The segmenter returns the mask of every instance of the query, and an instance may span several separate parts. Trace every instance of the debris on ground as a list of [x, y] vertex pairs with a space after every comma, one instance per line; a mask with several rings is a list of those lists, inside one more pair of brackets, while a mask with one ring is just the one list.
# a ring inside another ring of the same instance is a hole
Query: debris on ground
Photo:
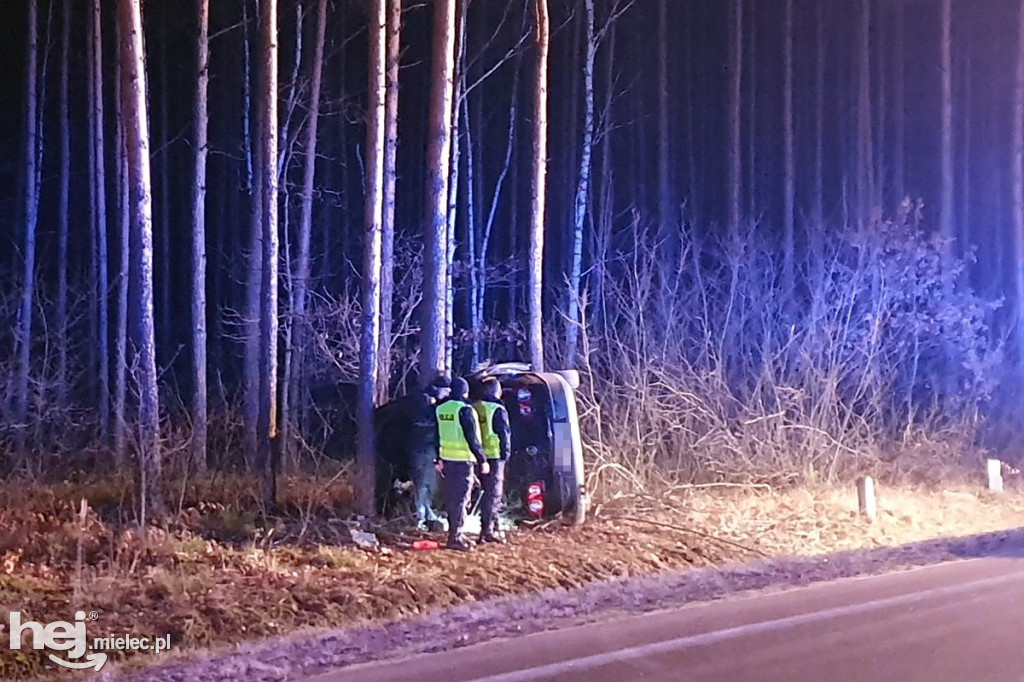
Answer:
[[[854, 489], [699, 491], [607, 503], [580, 528], [545, 522], [510, 533], [508, 545], [482, 545], [469, 554], [445, 550], [443, 534], [415, 531], [410, 523], [367, 527], [328, 516], [277, 523], [272, 534], [261, 530], [258, 520], [222, 503], [206, 502], [185, 509], [169, 523], [145, 531], [116, 524], [116, 515], [93, 504], [81, 515], [79, 489], [62, 496], [43, 489], [16, 491], [0, 486], [0, 612], [21, 611], [24, 618], [43, 623], [69, 619], [76, 610], [97, 611], [96, 633], [124, 631], [135, 636], [171, 635], [173, 654], [160, 656], [163, 663], [196, 651], [276, 638], [307, 629], [392, 622], [505, 596], [524, 596], [551, 589], [575, 589], [613, 579], [659, 575], [684, 569], [744, 564], [769, 556], [813, 556], [835, 551], [905, 545], [918, 541], [1024, 527], [1024, 495], [1011, 489], [1000, 496], [972, 488], [880, 490], [875, 521], [859, 516]], [[0, 679], [24, 679], [58, 671], [41, 650], [0, 651]], [[150, 665], [157, 663], [149, 654], [113, 653], [110, 664]], [[354, 530], [375, 538], [380, 551], [361, 550]], [[413, 544], [424, 547], [440, 544], [436, 551], [415, 551]]]
[[351, 537], [356, 546], [362, 549], [375, 550], [380, 548], [380, 542], [375, 534], [362, 531], [352, 528], [350, 532]]

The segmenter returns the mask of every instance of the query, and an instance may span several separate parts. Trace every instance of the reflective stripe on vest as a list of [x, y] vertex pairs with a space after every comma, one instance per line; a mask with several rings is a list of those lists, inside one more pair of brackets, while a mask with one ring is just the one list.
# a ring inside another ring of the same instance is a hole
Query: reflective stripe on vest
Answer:
[[441, 459], [451, 461], [474, 461], [475, 459], [463, 433], [459, 418], [459, 413], [467, 404], [457, 400], [449, 400], [438, 405], [435, 409], [435, 414], [437, 420]]
[[472, 405], [477, 414], [480, 427], [481, 439], [485, 455], [490, 459], [501, 459], [501, 441], [493, 429], [493, 417], [500, 410], [505, 410], [504, 405], [489, 401], [477, 401]]

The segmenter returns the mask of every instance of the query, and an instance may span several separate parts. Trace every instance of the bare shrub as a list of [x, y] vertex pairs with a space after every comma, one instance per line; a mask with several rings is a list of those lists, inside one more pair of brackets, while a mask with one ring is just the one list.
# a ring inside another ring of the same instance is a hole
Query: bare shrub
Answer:
[[918, 207], [908, 205], [895, 220], [878, 221], [867, 234], [843, 229], [812, 244], [803, 258], [801, 282], [794, 291], [783, 291], [780, 248], [753, 225], [739, 244], [700, 243], [694, 233], [670, 277], [656, 266], [655, 249], [636, 220], [633, 243], [608, 263], [600, 311], [588, 309], [581, 363], [585, 376], [581, 394], [593, 486], [602, 491], [641, 491], [655, 484], [694, 481], [766, 482], [775, 485], [832, 480], [864, 471], [930, 470], [940, 462], [952, 467], [973, 446], [980, 405], [994, 390], [1002, 357], [989, 326], [997, 304], [975, 296], [963, 279], [964, 262], [943, 270], [939, 242], [917, 229]]

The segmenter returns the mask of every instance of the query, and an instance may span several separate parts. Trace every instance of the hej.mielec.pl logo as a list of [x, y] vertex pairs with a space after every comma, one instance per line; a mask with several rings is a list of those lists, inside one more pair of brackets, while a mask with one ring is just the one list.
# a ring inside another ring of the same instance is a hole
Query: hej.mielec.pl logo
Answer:
[[87, 615], [84, 611], [77, 611], [74, 622], [56, 621], [45, 625], [31, 621], [23, 621], [21, 612], [9, 612], [9, 645], [11, 650], [21, 650], [25, 635], [31, 634], [32, 648], [66, 651], [67, 660], [51, 653], [47, 657], [56, 664], [73, 669], [84, 669], [93, 668], [98, 672], [107, 661], [107, 654], [102, 650], [152, 650], [157, 653], [168, 650], [170, 646], [170, 635], [154, 638], [125, 636], [100, 637], [93, 639], [91, 648], [86, 629], [86, 620], [96, 620], [97, 615], [94, 611]]

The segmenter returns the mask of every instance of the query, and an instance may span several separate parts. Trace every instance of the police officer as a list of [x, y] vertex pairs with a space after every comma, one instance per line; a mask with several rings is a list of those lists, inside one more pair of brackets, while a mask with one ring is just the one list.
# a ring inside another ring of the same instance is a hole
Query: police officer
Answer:
[[436, 387], [431, 383], [421, 391], [410, 396], [413, 421], [408, 437], [408, 446], [409, 467], [414, 488], [414, 501], [417, 526], [420, 530], [434, 530], [440, 522], [432, 503], [437, 487], [437, 472], [434, 467], [437, 456], [437, 426], [434, 410], [438, 401]]
[[435, 411], [438, 427], [438, 470], [442, 472], [445, 508], [449, 524], [447, 548], [455, 550], [465, 551], [473, 548], [467, 538], [460, 532], [464, 521], [473, 483], [474, 464], [480, 465], [480, 474], [485, 477], [489, 472], [489, 465], [480, 440], [479, 422], [475, 411], [468, 403], [468, 382], [459, 376], [452, 381], [450, 396], [436, 406]]
[[478, 398], [472, 403], [479, 421], [483, 448], [489, 464], [490, 472], [481, 476], [483, 495], [481, 503], [481, 523], [480, 542], [505, 543], [505, 539], [497, 526], [503, 497], [505, 464], [511, 451], [511, 431], [508, 413], [501, 401], [501, 385], [497, 379], [490, 377], [483, 381]]

